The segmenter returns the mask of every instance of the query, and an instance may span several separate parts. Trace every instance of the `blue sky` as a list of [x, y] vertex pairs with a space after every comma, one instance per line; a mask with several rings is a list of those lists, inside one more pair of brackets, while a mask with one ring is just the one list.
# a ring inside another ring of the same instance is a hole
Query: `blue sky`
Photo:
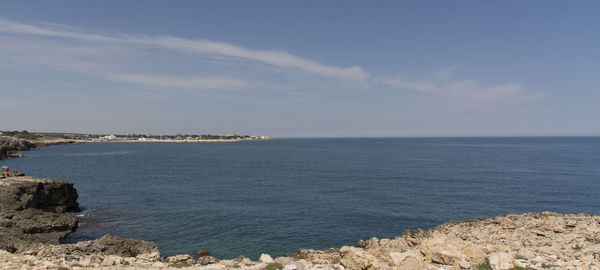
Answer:
[[291, 137], [424, 136], [524, 136], [547, 135], [600, 135], [598, 122], [600, 94], [600, 20], [597, 14], [600, 4], [595, 1], [307, 1], [9, 1], [0, 3], [0, 129], [7, 130], [172, 134], [181, 133], [221, 134], [230, 133]]

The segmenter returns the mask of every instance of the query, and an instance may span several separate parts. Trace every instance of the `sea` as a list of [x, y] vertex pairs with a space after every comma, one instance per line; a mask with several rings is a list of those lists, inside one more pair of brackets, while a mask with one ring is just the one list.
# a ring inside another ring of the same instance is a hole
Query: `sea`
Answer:
[[0, 164], [35, 177], [64, 179], [75, 183], [82, 209], [79, 228], [65, 242], [88, 240], [107, 234], [156, 242], [162, 255], [192, 253], [198, 249], [206, 249], [219, 258], [234, 258], [241, 255], [256, 259], [263, 253], [277, 255], [296, 251], [300, 248], [321, 249], [355, 244], [359, 239], [380, 238], [393, 238], [408, 229], [431, 228], [449, 221], [495, 216], [500, 214], [548, 211], [563, 213], [579, 213], [600, 214], [600, 137], [487, 137], [483, 138], [360, 138], [282, 139], [220, 143], [94, 143], [75, 145], [57, 145], [26, 152], [25, 157], [1, 161]]

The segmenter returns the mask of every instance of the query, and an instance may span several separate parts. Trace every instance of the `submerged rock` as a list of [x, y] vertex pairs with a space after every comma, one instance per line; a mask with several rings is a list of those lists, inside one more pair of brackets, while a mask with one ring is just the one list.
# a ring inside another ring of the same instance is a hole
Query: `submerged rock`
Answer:
[[209, 256], [210, 254], [211, 253], [207, 250], [203, 249], [199, 249], [197, 250], [196, 250], [194, 254], [198, 256]]

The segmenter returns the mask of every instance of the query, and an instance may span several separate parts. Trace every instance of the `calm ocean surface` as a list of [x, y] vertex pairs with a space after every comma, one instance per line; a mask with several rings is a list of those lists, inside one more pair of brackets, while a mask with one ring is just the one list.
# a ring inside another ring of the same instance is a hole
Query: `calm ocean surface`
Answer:
[[553, 211], [564, 213], [587, 213], [600, 214], [600, 137], [557, 137], [553, 138], [397, 138], [365, 139], [283, 139], [268, 141], [225, 143], [99, 143], [53, 146], [27, 152], [24, 158], [0, 161], [14, 170], [21, 171], [33, 176], [59, 178], [74, 182], [80, 196], [79, 201], [84, 209], [80, 228], [67, 241], [89, 240], [107, 233], [116, 235], [154, 241], [164, 255], [179, 253], [192, 253], [197, 249], [207, 249], [220, 258], [231, 258], [240, 255], [256, 258], [263, 252], [275, 255], [303, 248], [323, 248], [354, 244], [358, 240], [373, 237], [395, 237], [406, 229], [429, 228], [448, 221], [479, 217], [489, 217], [510, 212]]

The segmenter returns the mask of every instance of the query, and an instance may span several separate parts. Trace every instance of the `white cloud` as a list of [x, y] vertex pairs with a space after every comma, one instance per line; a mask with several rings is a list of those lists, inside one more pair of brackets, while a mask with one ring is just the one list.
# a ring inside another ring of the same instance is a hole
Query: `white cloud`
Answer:
[[[385, 77], [378, 80], [389, 86], [400, 89], [416, 91], [422, 94], [412, 105], [408, 110], [414, 113], [418, 111], [426, 112], [426, 114], [442, 114], [471, 113], [495, 110], [542, 100], [549, 96], [549, 92], [534, 92], [526, 91], [521, 83], [510, 83], [488, 86], [482, 84], [474, 80], [448, 80], [450, 68], [440, 72], [434, 72], [434, 77], [421, 80], [410, 80], [405, 76]], [[443, 76], [436, 75], [443, 74]]]
[[154, 48], [159, 48], [183, 52], [230, 57], [261, 62], [284, 68], [294, 68], [305, 72], [339, 80], [364, 82], [368, 78], [368, 74], [360, 67], [356, 66], [345, 68], [325, 65], [315, 61], [299, 57], [283, 51], [273, 50], [253, 50], [226, 43], [204, 40], [194, 40], [168, 36], [146, 36], [124, 35], [112, 35], [92, 34], [79, 31], [69, 27], [48, 25], [40, 26], [36, 25], [16, 23], [0, 18], [0, 32], [29, 35], [70, 39], [85, 42], [104, 43], [124, 45], [131, 45]]
[[435, 92], [441, 90], [435, 82], [427, 81], [412, 81], [408, 80], [401, 76], [392, 77], [386, 78], [381, 79], [382, 82], [388, 85], [396, 88], [400, 88], [416, 90], [424, 92]]
[[254, 82], [242, 80], [230, 77], [213, 77], [191, 76], [186, 77], [168, 76], [155, 76], [139, 74], [121, 74], [119, 75], [112, 75], [108, 77], [112, 80], [146, 85], [155, 88], [177, 88], [194, 90], [199, 89], [218, 89], [225, 90], [251, 88], [255, 87], [260, 84]]

